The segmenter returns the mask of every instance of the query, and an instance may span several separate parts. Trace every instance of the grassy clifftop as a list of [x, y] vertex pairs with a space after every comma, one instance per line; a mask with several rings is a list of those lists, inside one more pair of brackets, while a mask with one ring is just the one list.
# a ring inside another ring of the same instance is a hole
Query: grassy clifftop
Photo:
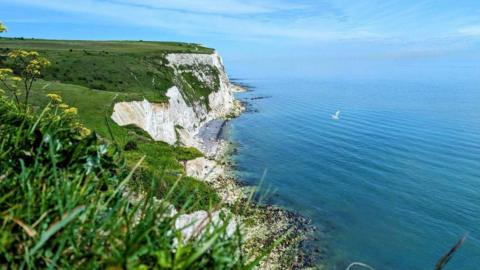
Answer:
[[124, 52], [137, 53], [161, 52], [170, 53], [191, 53], [210, 54], [214, 52], [212, 48], [207, 48], [198, 44], [175, 42], [163, 42], [141, 41], [98, 41], [76, 40], [58, 40], [36, 39], [12, 38], [1, 38], [0, 43], [2, 47], [8, 47], [12, 49], [30, 49], [39, 51], [50, 50], [66, 51], [72, 49], [77, 50], [104, 51], [126, 53]]
[[[211, 54], [215, 50], [195, 44], [168, 42], [122, 41], [73, 41], [0, 38], [0, 63], [8, 64], [4, 56], [11, 50], [17, 49], [37, 51], [52, 62], [52, 66], [45, 71], [43, 80], [77, 85], [90, 89], [130, 94], [124, 98], [139, 100], [143, 98], [156, 102], [163, 102], [167, 101], [165, 94], [168, 88], [178, 84], [179, 88], [185, 90], [186, 98], [192, 98], [192, 92], [188, 87], [193, 84], [198, 85], [197, 79], [186, 76], [182, 78], [176, 78], [173, 69], [167, 66], [168, 63], [164, 57], [167, 53], [184, 53]], [[200, 89], [198, 95], [203, 97], [207, 93], [216, 90], [205, 87]]]

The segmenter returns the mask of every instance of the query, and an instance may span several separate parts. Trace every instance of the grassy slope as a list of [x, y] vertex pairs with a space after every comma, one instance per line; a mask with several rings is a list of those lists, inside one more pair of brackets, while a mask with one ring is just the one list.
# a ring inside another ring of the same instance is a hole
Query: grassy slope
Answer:
[[[99, 41], [69, 41], [14, 39], [1, 38], [0, 43], [1, 52], [5, 53], [11, 49], [36, 50], [52, 62], [52, 66], [44, 72], [44, 80], [55, 81], [83, 86], [92, 89], [128, 93], [132, 94], [131, 99], [140, 99], [144, 97], [152, 101], [163, 102], [167, 100], [165, 96], [167, 89], [175, 84], [175, 76], [172, 69], [166, 66], [167, 62], [164, 58], [165, 53], [213, 53], [212, 49], [206, 48], [193, 44], [166, 42]], [[184, 80], [176, 80], [181, 82]]]
[[[184, 170], [178, 161], [186, 149], [169, 145], [159, 142], [155, 142], [145, 135], [140, 135], [128, 128], [120, 127], [110, 120], [114, 102], [122, 100], [137, 100], [144, 97], [154, 101], [166, 101], [165, 93], [167, 89], [173, 85], [173, 71], [165, 66], [163, 55], [169, 52], [183, 52], [212, 53], [211, 49], [205, 48], [192, 44], [148, 42], [111, 42], [34, 40], [6, 39], [1, 38], [0, 43], [0, 55], [12, 49], [36, 50], [52, 62], [52, 66], [46, 71], [44, 79], [36, 83], [31, 100], [34, 105], [41, 106], [47, 102], [46, 93], [56, 93], [61, 95], [66, 103], [78, 108], [79, 117], [86, 126], [94, 130], [103, 138], [112, 139], [105, 121], [108, 121], [115, 141], [123, 147], [130, 141], [136, 141], [137, 149], [126, 151], [125, 155], [131, 165], [136, 163], [143, 155], [148, 155], [137, 178], [140, 182], [150, 183], [150, 178], [162, 179], [158, 192], [163, 194], [175, 181]], [[190, 204], [191, 210], [204, 209], [219, 201], [218, 196], [204, 183], [189, 177], [184, 177], [179, 185], [179, 192], [175, 204], [179, 206], [192, 199], [191, 194], [195, 194], [195, 204]], [[97, 90], [91, 85], [104, 85], [101, 90]], [[0, 66], [8, 65], [8, 61], [2, 61], [0, 57]], [[154, 85], [152, 81], [152, 75], [156, 79]], [[199, 156], [197, 151], [192, 157]]]

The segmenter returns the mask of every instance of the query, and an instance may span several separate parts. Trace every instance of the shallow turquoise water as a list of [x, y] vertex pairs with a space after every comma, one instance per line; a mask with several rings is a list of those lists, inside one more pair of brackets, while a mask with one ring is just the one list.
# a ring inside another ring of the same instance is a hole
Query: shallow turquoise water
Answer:
[[[269, 197], [269, 202], [291, 209], [311, 218], [320, 229], [320, 244], [328, 249], [326, 260], [332, 269], [344, 269], [351, 261], [362, 261], [378, 269], [432, 269], [436, 261], [465, 233], [469, 234], [467, 241], [446, 269], [480, 269], [480, 85], [473, 83], [431, 83], [388, 81], [335, 81], [337, 82], [285, 80], [253, 80], [247, 82], [256, 87], [253, 92], [241, 94], [240, 98], [248, 100], [257, 112], [245, 114], [231, 123], [233, 139], [238, 143], [238, 153], [235, 157], [239, 176], [248, 183], [257, 185], [266, 168], [265, 186], [276, 191], [274, 195]], [[338, 109], [342, 111], [340, 121], [333, 121], [330, 116]], [[271, 96], [270, 98], [249, 100], [259, 96]]]

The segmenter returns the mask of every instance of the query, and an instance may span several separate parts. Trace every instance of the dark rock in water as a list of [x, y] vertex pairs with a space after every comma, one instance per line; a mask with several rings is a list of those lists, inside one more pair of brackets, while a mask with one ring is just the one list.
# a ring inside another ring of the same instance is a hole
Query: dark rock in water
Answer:
[[253, 97], [249, 99], [251, 100], [258, 100], [270, 98], [273, 96], [257, 96], [259, 97]]
[[257, 109], [250, 109], [246, 108], [248, 109], [244, 112], [249, 113], [257, 113], [260, 111]]
[[243, 88], [248, 92], [256, 88], [254, 86], [244, 82], [240, 79], [236, 78], [230, 78], [230, 81], [234, 84], [239, 86]]
[[245, 113], [255, 113], [260, 111], [251, 104], [251, 103], [244, 100], [242, 100], [242, 104], [245, 108]]

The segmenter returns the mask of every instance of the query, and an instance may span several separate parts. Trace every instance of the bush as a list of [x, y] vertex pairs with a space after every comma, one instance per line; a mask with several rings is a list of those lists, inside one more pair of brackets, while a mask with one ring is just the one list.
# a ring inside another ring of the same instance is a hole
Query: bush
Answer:
[[137, 150], [138, 148], [137, 142], [129, 140], [131, 141], [129, 141], [125, 144], [124, 149], [126, 151]]
[[104, 84], [100, 83], [95, 83], [97, 82], [90, 84], [90, 88], [98, 90], [103, 90], [103, 91], [107, 90], [107, 88]]

